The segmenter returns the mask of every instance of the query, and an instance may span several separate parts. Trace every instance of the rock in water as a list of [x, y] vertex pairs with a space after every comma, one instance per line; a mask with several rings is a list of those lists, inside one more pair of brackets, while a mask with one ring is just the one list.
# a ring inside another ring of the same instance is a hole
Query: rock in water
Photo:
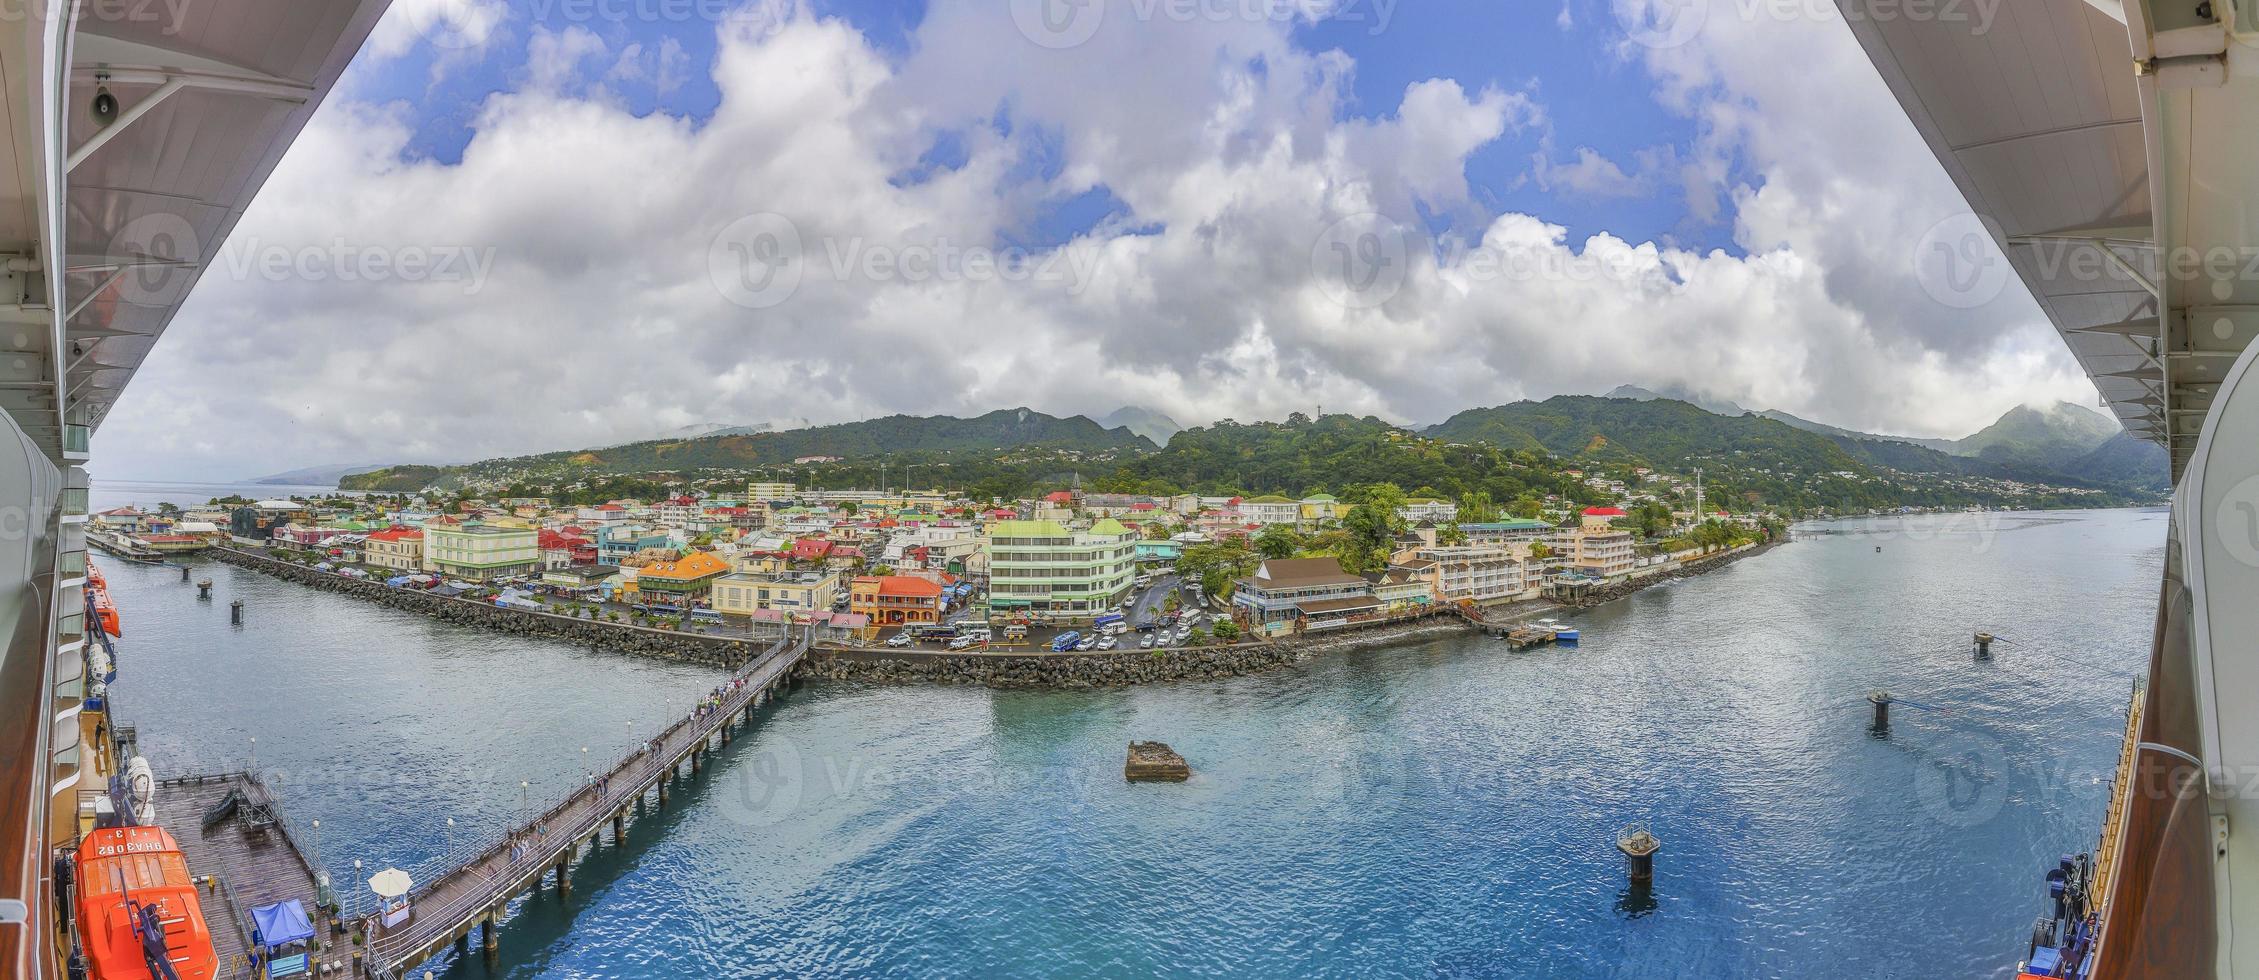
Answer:
[[1184, 758], [1163, 742], [1144, 741], [1130, 743], [1124, 771], [1126, 780], [1133, 782], [1183, 782], [1190, 778], [1190, 769]]

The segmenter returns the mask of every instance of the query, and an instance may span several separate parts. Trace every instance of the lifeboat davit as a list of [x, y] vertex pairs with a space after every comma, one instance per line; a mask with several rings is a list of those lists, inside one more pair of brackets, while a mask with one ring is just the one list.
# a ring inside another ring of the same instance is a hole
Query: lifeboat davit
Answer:
[[197, 888], [175, 839], [161, 827], [140, 826], [94, 830], [80, 844], [76, 861], [77, 922], [91, 980], [211, 980], [218, 975], [219, 962], [200, 905]]

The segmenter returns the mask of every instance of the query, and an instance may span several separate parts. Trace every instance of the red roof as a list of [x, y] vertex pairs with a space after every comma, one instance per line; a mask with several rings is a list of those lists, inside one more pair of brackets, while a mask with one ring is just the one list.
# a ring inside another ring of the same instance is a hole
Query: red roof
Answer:
[[578, 537], [547, 529], [540, 529], [537, 534], [537, 547], [541, 550], [567, 550], [580, 545], [581, 541]]
[[792, 552], [793, 558], [808, 560], [823, 559], [834, 547], [830, 541], [819, 538], [803, 538], [794, 542]]
[[1590, 507], [1583, 512], [1586, 517], [1616, 517], [1627, 516], [1625, 511], [1619, 508], [1611, 507]]
[[1150, 502], [1131, 503], [1130, 510], [1134, 512], [1155, 510], [1157, 505]]
[[385, 530], [371, 532], [365, 536], [367, 540], [384, 541], [418, 540], [423, 536], [420, 529], [394, 526]]
[[878, 594], [884, 596], [939, 597], [943, 587], [935, 582], [911, 576], [890, 575], [858, 577], [856, 584], [876, 583]]
[[1070, 491], [1061, 490], [1050, 493], [1044, 498], [1046, 502], [1057, 504], [1072, 504], [1075, 495]]

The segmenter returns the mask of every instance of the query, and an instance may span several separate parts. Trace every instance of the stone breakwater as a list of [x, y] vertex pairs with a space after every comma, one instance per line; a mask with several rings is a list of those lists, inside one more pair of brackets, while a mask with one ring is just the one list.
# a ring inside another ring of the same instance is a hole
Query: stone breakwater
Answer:
[[1667, 571], [1631, 581], [1592, 588], [1576, 599], [1561, 601], [1562, 605], [1573, 608], [1588, 608], [1626, 597], [1642, 589], [1666, 581], [1690, 577], [1718, 569], [1737, 561], [1764, 553], [1780, 543], [1772, 542], [1748, 547], [1744, 550], [1728, 552], [1684, 563]]
[[880, 683], [935, 683], [984, 685], [993, 688], [1105, 688], [1174, 681], [1224, 678], [1267, 672], [1300, 662], [1307, 655], [1295, 645], [1280, 643], [1248, 643], [1225, 647], [1177, 648], [1100, 653], [1011, 655], [858, 649], [819, 646], [810, 651], [798, 667], [799, 675]]
[[[379, 581], [351, 578], [236, 549], [216, 548], [203, 553], [220, 561], [334, 593], [339, 593], [448, 622], [519, 635], [551, 638], [638, 656], [728, 668], [738, 667], [762, 648], [758, 641], [717, 637], [588, 620], [551, 613], [499, 607], [490, 604], [388, 586]], [[256, 623], [258, 612], [253, 609], [250, 622]]]

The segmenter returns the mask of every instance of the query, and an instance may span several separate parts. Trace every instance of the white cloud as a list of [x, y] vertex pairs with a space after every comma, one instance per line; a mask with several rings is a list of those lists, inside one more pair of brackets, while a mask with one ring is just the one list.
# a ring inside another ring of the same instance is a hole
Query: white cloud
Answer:
[[[519, 89], [486, 99], [458, 164], [439, 164], [409, 150], [409, 107], [333, 102], [318, 115], [245, 217], [229, 249], [469, 256], [453, 277], [209, 274], [100, 434], [103, 460], [141, 474], [234, 476], [323, 462], [466, 458], [615, 442], [698, 421], [834, 421], [888, 412], [974, 412], [1014, 405], [1093, 414], [1138, 402], [1185, 420], [1272, 418], [1316, 406], [1426, 423], [1462, 408], [1639, 382], [1675, 383], [1832, 422], [1919, 434], [1964, 433], [2022, 398], [2076, 393], [2083, 380], [2023, 318], [1995, 312], [1960, 322], [1927, 305], [1896, 250], [1944, 184], [1848, 38], [1705, 36], [1695, 49], [1645, 58], [1674, 106], [1704, 121], [1695, 153], [1642, 152], [1631, 172], [1583, 149], [1541, 179], [1586, 193], [1672, 181], [1733, 203], [1745, 258], [1597, 235], [1576, 243], [1540, 216], [1483, 214], [1470, 200], [1465, 160], [1483, 147], [1543, 132], [1544, 108], [1527, 95], [1425, 80], [1371, 118], [1345, 117], [1350, 59], [1296, 48], [1282, 23], [1106, 21], [1082, 47], [1054, 52], [1022, 41], [1002, 3], [936, 1], [898, 64], [843, 22], [793, 14], [724, 24], [712, 73], [722, 99], [709, 120], [634, 114], [578, 79], [648, 65], [638, 77], [665, 79], [682, 52], [616, 51], [582, 28], [533, 35]], [[1047, 202], [1102, 186], [1128, 213], [1033, 259], [1028, 276], [983, 271], [971, 256], [1028, 236]], [[742, 306], [787, 242], [733, 231], [780, 220], [799, 241], [790, 295]], [[1470, 218], [1474, 241], [1371, 235], [1373, 212], [1418, 229], [1422, 213]], [[905, 178], [943, 132], [963, 146], [962, 167]], [[836, 264], [875, 255], [900, 264], [878, 276]], [[1726, 186], [1733, 158], [1764, 176], [1761, 184]]]

